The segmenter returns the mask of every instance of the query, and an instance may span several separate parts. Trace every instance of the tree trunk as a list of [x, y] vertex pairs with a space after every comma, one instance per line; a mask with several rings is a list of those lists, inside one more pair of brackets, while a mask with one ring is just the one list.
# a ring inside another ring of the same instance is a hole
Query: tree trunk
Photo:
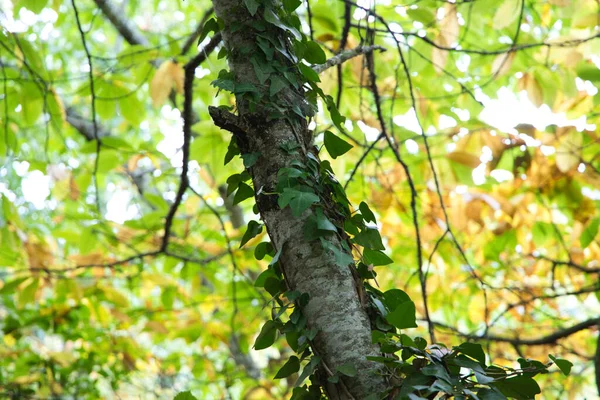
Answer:
[[[359, 373], [354, 378], [342, 378], [341, 383], [328, 385], [326, 391], [330, 398], [349, 399], [362, 399], [371, 394], [384, 392], [387, 386], [380, 374], [380, 364], [368, 361], [365, 357], [381, 355], [378, 346], [372, 344], [370, 322], [359, 293], [363, 289], [361, 282], [355, 279], [351, 267], [339, 267], [333, 252], [324, 250], [319, 240], [308, 241], [304, 237], [303, 228], [308, 218], [316, 212], [313, 206], [297, 218], [293, 216], [290, 207], [280, 208], [274, 194], [279, 170], [297, 162], [307, 165], [311, 143], [311, 135], [305, 118], [290, 112], [283, 118], [273, 118], [265, 107], [251, 103], [245, 95], [237, 93], [236, 97], [238, 116], [211, 107], [211, 115], [217, 126], [233, 132], [242, 154], [261, 153], [256, 163], [249, 169], [255, 190], [256, 201], [263, 221], [275, 249], [280, 252], [279, 261], [289, 289], [309, 294], [309, 303], [302, 308], [309, 327], [318, 329], [318, 333], [313, 342], [313, 351], [324, 360], [320, 368], [327, 373], [335, 372], [337, 367], [351, 363]], [[289, 44], [284, 31], [270, 24], [264, 24], [262, 5], [252, 17], [242, 0], [213, 0], [216, 15], [224, 21], [223, 38], [228, 54], [228, 62], [236, 84], [253, 84], [264, 96], [269, 97], [268, 82], [261, 84], [249, 57], [260, 51], [257, 40], [259, 32], [252, 28], [262, 21], [268, 33]], [[279, 102], [280, 108], [290, 110], [293, 105], [305, 107], [304, 93], [290, 87], [281, 90], [271, 101]], [[297, 153], [284, 151], [280, 146], [291, 142], [299, 143], [300, 149]], [[326, 239], [340, 251], [344, 251], [339, 236], [333, 235]], [[322, 207], [337, 207], [336, 203], [330, 202]], [[297, 68], [289, 61], [285, 61], [290, 68]], [[286, 50], [293, 56], [291, 44]], [[276, 55], [283, 63], [284, 57]]]

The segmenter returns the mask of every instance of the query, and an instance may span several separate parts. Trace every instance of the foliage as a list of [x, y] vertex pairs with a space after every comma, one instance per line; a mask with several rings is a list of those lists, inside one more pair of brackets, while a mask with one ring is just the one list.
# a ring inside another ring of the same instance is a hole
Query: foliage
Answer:
[[[231, 107], [231, 92], [246, 99], [252, 109], [266, 108], [274, 118], [311, 117], [319, 156], [278, 171], [277, 204], [298, 216], [310, 208], [316, 212], [304, 229], [306, 239], [318, 241], [345, 267], [355, 259], [368, 296], [374, 339], [388, 356], [374, 357], [396, 381], [389, 390], [400, 398], [430, 398], [438, 392], [465, 399], [532, 398], [542, 390], [551, 398], [567, 392], [576, 399], [590, 392], [594, 339], [587, 330], [597, 326], [600, 245], [598, 241], [600, 152], [597, 135], [600, 71], [593, 55], [600, 53], [594, 0], [541, 2], [476, 0], [452, 3], [422, 0], [408, 6], [379, 4], [371, 9], [348, 2], [314, 1], [284, 1], [280, 8], [267, 1], [244, 0], [250, 14], [262, 13], [266, 26], [240, 27], [264, 32], [256, 53], [249, 55], [261, 88], [234, 81], [226, 65], [226, 50], [219, 45], [222, 22], [197, 10], [209, 10], [209, 2], [128, 2], [118, 14], [135, 25], [122, 28], [92, 1], [16, 1], [0, 19], [1, 100], [0, 105], [1, 202], [0, 387], [4, 395], [21, 396], [95, 398], [126, 393], [193, 398], [243, 397], [250, 398], [310, 398], [321, 395], [317, 385], [352, 378], [358, 372], [349, 364], [324, 379], [316, 373], [322, 360], [309, 349], [317, 332], [307, 327], [300, 308], [308, 300], [304, 294], [287, 290], [277, 256], [250, 200], [255, 194], [248, 171], [261, 155], [243, 152], [243, 144], [211, 123], [208, 106]], [[359, 44], [385, 46], [386, 53], [367, 53], [318, 74], [310, 67]], [[485, 114], [509, 91], [518, 92], [521, 100], [504, 100], [503, 107], [516, 103], [545, 119], [518, 120], [506, 112], [497, 119]], [[308, 103], [290, 101], [281, 95], [305, 86]], [[193, 82], [193, 119], [186, 114], [185, 82]], [[341, 252], [325, 239], [338, 234], [347, 247]], [[146, 44], [128, 38], [123, 29], [138, 30]], [[283, 30], [289, 41], [281, 44], [269, 32]], [[328, 195], [337, 204], [335, 210], [323, 206]], [[298, 152], [296, 143], [288, 143], [284, 151]], [[205, 52], [189, 51], [190, 40]], [[181, 141], [181, 118], [186, 139]]]

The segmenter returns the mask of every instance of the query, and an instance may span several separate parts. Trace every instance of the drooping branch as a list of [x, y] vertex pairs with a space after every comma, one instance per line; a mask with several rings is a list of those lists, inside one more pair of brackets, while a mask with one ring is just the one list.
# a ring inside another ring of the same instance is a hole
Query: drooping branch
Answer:
[[150, 41], [143, 35], [135, 24], [125, 17], [122, 11], [117, 8], [110, 0], [93, 0], [102, 11], [107, 18], [113, 25], [127, 42], [132, 45], [137, 45], [148, 46]]
[[[95, 140], [94, 124], [89, 120], [78, 114], [71, 106], [65, 110], [66, 112], [66, 121], [76, 130], [88, 141]], [[109, 136], [110, 132], [101, 125], [97, 124], [97, 130], [96, 134], [98, 139], [102, 139], [104, 137]]]
[[313, 70], [319, 74], [332, 67], [338, 65], [340, 65], [349, 60], [360, 55], [370, 53], [376, 50], [382, 51], [386, 51], [386, 48], [376, 45], [369, 46], [359, 46], [355, 48], [350, 50], [344, 51], [334, 56], [329, 59], [323, 64], [313, 66]]

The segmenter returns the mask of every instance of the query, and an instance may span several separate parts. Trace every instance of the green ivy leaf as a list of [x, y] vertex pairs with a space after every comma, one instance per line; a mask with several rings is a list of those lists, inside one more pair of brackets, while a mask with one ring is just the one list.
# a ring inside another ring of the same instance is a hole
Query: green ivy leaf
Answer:
[[382, 251], [378, 250], [364, 249], [363, 255], [366, 264], [370, 264], [374, 266], [380, 266], [392, 264], [393, 260], [384, 253]]
[[565, 359], [563, 359], [557, 358], [552, 355], [549, 355], [549, 357], [557, 366], [566, 377], [570, 374], [573, 363]]
[[410, 301], [403, 303], [399, 305], [391, 312], [386, 316], [386, 320], [395, 327], [399, 329], [413, 328], [417, 327], [416, 320], [416, 311], [414, 302]]
[[263, 228], [262, 224], [261, 224], [256, 221], [252, 220], [248, 222], [247, 229], [242, 239], [239, 248], [243, 247], [248, 241], [262, 232], [262, 228]]
[[233, 205], [237, 204], [245, 200], [254, 196], [254, 190], [247, 184], [243, 182], [240, 182], [236, 193], [234, 196]]
[[286, 12], [291, 13], [297, 9], [301, 4], [301, 0], [283, 0], [283, 6], [286, 11]]
[[374, 214], [370, 209], [367, 204], [363, 201], [359, 204], [359, 209], [363, 217], [366, 222], [371, 222], [376, 223], [376, 219]]
[[295, 356], [291, 356], [290, 358], [282, 367], [277, 373], [274, 378], [275, 379], [280, 379], [285, 378], [299, 371], [300, 365], [299, 359]]
[[277, 331], [277, 324], [273, 321], [269, 320], [262, 326], [261, 331], [257, 337], [254, 344], [254, 350], [261, 350], [269, 347], [275, 342]]
[[200, 44], [206, 37], [211, 31], [214, 32], [219, 32], [220, 28], [218, 23], [215, 18], [209, 18], [211, 19], [207, 20], [203, 27], [198, 39], [197, 44]]
[[391, 289], [382, 294], [386, 305], [390, 311], [394, 309], [399, 305], [406, 302], [411, 301], [410, 297], [403, 291], [399, 289]]
[[360, 245], [366, 248], [374, 250], [384, 250], [385, 248], [383, 245], [381, 237], [377, 229], [365, 228], [357, 235], [353, 239], [355, 243]]
[[308, 81], [316, 82], [320, 82], [320, 79], [318, 74], [311, 68], [310, 67], [303, 64], [299, 64], [298, 66], [300, 70], [300, 71]]
[[353, 146], [337, 136], [330, 131], [325, 131], [324, 136], [324, 144], [327, 150], [331, 157], [335, 159], [349, 151]]
[[265, 256], [273, 251], [273, 247], [271, 243], [269, 242], [261, 242], [256, 246], [254, 251], [254, 255], [257, 260], [262, 260]]
[[231, 141], [229, 143], [228, 147], [227, 152], [224, 158], [224, 165], [227, 165], [235, 156], [240, 154], [240, 152], [236, 142], [234, 138], [232, 137]]
[[254, 16], [258, 10], [259, 4], [256, 0], [244, 0], [246, 7], [251, 15], [252, 16]]
[[243, 160], [244, 167], [248, 169], [254, 166], [261, 154], [260, 152], [254, 152], [252, 153], [242, 154], [241, 156]]
[[305, 186], [300, 186], [294, 189], [290, 188], [285, 188], [283, 192], [278, 199], [278, 205], [282, 209], [289, 205], [292, 210], [292, 214], [296, 217], [298, 217], [312, 205], [319, 201], [319, 197], [314, 193], [312, 188]]
[[350, 377], [354, 377], [357, 375], [357, 371], [355, 366], [351, 364], [343, 364], [337, 367], [336, 366], [336, 371], [342, 374]]
[[305, 48], [303, 54], [304, 59], [308, 62], [312, 64], [324, 64], [327, 60], [326, 56], [324, 52], [318, 43], [310, 40], [303, 44]]
[[335, 225], [324, 215], [323, 210], [319, 208], [316, 212], [316, 216], [317, 228], [320, 230], [335, 232], [337, 232], [337, 229]]
[[321, 360], [321, 356], [313, 356], [309, 362], [304, 368], [301, 374], [295, 384], [295, 386], [299, 386], [304, 380], [314, 372]]

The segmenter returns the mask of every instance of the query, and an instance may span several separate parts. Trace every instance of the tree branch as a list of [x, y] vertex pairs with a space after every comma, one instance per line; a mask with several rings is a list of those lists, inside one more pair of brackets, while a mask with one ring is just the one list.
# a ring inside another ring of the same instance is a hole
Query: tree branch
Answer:
[[576, 324], [570, 327], [558, 330], [548, 335], [537, 338], [527, 339], [516, 338], [492, 335], [476, 335], [464, 333], [455, 328], [439, 322], [432, 321], [433, 324], [441, 328], [447, 329], [464, 338], [471, 340], [481, 340], [488, 341], [509, 343], [513, 345], [528, 345], [532, 346], [553, 344], [560, 340], [578, 332], [596, 326], [600, 323], [600, 319], [594, 318]]
[[370, 46], [359, 46], [355, 48], [350, 50], [344, 51], [334, 56], [329, 59], [323, 64], [313, 66], [313, 70], [318, 73], [321, 73], [326, 70], [336, 65], [340, 65], [348, 60], [360, 55], [366, 54], [375, 51], [375, 50], [386, 51], [386, 48], [376, 45]]
[[123, 15], [123, 12], [116, 7], [110, 0], [93, 0], [102, 11], [107, 18], [118, 31], [125, 40], [131, 45], [137, 45], [148, 46], [149, 42], [147, 39], [133, 23]]

